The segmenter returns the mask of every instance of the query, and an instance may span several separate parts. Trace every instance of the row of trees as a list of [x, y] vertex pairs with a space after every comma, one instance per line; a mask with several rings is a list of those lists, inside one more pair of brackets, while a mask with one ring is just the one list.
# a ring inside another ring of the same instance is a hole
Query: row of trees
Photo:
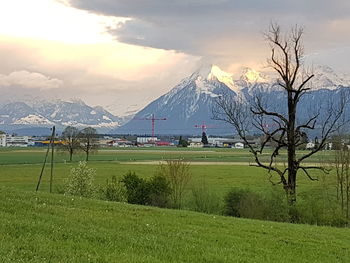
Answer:
[[69, 161], [72, 161], [73, 154], [77, 153], [79, 151], [85, 152], [86, 156], [86, 161], [88, 161], [91, 153], [95, 152], [98, 148], [97, 132], [95, 128], [89, 127], [80, 130], [77, 128], [72, 126], [68, 126], [62, 133], [61, 140], [62, 138], [62, 143], [60, 146], [61, 150], [65, 151], [69, 153]]

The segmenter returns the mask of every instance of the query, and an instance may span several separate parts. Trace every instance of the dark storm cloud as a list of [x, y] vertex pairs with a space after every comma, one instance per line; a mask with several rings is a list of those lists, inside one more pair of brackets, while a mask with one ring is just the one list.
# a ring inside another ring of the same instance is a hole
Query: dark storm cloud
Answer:
[[121, 42], [143, 46], [174, 50], [196, 55], [210, 57], [228, 57], [235, 60], [239, 60], [243, 57], [252, 59], [261, 55], [262, 51], [266, 49], [262, 34], [267, 28], [271, 21], [276, 21], [286, 28], [289, 28], [295, 24], [305, 25], [307, 32], [307, 45], [315, 51], [330, 48], [337, 48], [349, 45], [350, 39], [350, 34], [344, 34], [350, 24], [350, 0], [289, 0], [285, 1], [279, 0], [243, 0], [239, 1], [219, 0], [120, 0], [70, 0], [70, 4], [75, 7], [99, 14], [131, 18], [125, 23], [119, 24], [116, 28], [108, 30]]
[[256, 13], [266, 13], [271, 14], [276, 13], [284, 15], [293, 13], [298, 14], [314, 15], [318, 16], [327, 17], [348, 15], [348, 10], [350, 6], [349, 1], [345, 0], [332, 0], [334, 1], [325, 0], [238, 0], [154, 0], [70, 0], [71, 5], [80, 8], [107, 15], [117, 16], [145, 18], [154, 16], [157, 17], [169, 17], [173, 16], [179, 18], [188, 16], [189, 17], [214, 14], [221, 15], [229, 14]]

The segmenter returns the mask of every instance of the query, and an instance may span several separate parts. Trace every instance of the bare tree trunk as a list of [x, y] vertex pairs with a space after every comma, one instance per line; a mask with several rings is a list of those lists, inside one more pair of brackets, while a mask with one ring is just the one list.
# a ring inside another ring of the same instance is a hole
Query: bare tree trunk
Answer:
[[69, 158], [70, 162], [72, 162], [73, 150], [72, 148], [69, 152], [70, 156], [70, 158], [69, 156], [70, 160]]

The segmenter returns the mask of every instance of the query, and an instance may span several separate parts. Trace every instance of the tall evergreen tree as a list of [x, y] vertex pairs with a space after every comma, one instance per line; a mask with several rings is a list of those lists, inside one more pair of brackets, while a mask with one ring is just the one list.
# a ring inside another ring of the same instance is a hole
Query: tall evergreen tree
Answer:
[[201, 141], [204, 145], [208, 145], [209, 143], [208, 144], [208, 139], [206, 133], [204, 132], [202, 133], [202, 137]]

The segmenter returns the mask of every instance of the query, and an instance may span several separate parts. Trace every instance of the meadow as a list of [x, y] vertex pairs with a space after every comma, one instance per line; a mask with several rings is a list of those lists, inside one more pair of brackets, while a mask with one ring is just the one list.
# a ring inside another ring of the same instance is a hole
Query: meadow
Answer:
[[[152, 148], [105, 148], [98, 151], [98, 153], [90, 156], [90, 161], [112, 161], [116, 162], [151, 161], [159, 161], [169, 159], [182, 159], [193, 162], [229, 162], [252, 163], [254, 160], [247, 149], [213, 148], [188, 148], [166, 147]], [[13, 164], [38, 164], [43, 162], [46, 148], [0, 148], [0, 165]], [[316, 163], [325, 162], [333, 159], [333, 155], [332, 151], [323, 151], [308, 159], [308, 162]], [[65, 163], [69, 158], [66, 152], [56, 151], [55, 158], [55, 163]], [[286, 161], [286, 151], [282, 150], [277, 158], [277, 161], [282, 163]], [[73, 156], [73, 161], [85, 160], [85, 155], [82, 153], [78, 153]], [[267, 151], [262, 156], [262, 161], [268, 161], [271, 153]], [[308, 151], [298, 151], [299, 155], [305, 154]]]
[[347, 262], [350, 257], [350, 229], [339, 229], [335, 228], [270, 222], [255, 220], [232, 218], [198, 213], [189, 211], [164, 209], [110, 202], [44, 193], [36, 193], [0, 187], [0, 257], [3, 262], [150, 262], [316, 262]]
[[[101, 150], [97, 153], [91, 156], [89, 163], [89, 167], [96, 169], [97, 173], [95, 179], [97, 184], [101, 185], [113, 176], [120, 178], [129, 171], [131, 171], [142, 177], [149, 177], [155, 174], [161, 161], [180, 158], [192, 162], [190, 167], [192, 178], [189, 187], [190, 188], [194, 185], [205, 184], [214, 192], [221, 196], [232, 188], [245, 188], [255, 191], [262, 192], [271, 188], [270, 178], [273, 182], [278, 182], [276, 175], [271, 176], [265, 170], [248, 165], [253, 162], [251, 155], [247, 150], [206, 148], [200, 149], [166, 148], [155, 149], [153, 148], [137, 148], [135, 149]], [[40, 173], [45, 153], [45, 149], [37, 148], [30, 149], [8, 149], [0, 151], [0, 184], [4, 186], [15, 187], [19, 189], [34, 190]], [[76, 167], [78, 161], [84, 160], [85, 156], [81, 153], [74, 156], [73, 162], [67, 162], [68, 156], [66, 153], [55, 153], [54, 176], [54, 188], [62, 185], [64, 180], [69, 174], [71, 168]], [[313, 182], [304, 176], [299, 176], [299, 191], [305, 191], [319, 186], [320, 182]], [[40, 191], [48, 191], [48, 184], [50, 163], [50, 155], [46, 166]], [[315, 171], [314, 177], [322, 176], [322, 173]]]
[[[68, 156], [60, 152], [55, 153], [54, 176], [54, 194], [49, 194], [49, 164], [46, 167], [39, 193], [35, 193], [35, 189], [45, 153], [45, 149], [35, 148], [27, 149], [1, 149], [0, 154], [0, 256], [4, 262], [193, 262], [346, 262], [350, 256], [350, 229], [279, 223], [203, 214], [185, 210], [164, 209], [68, 196], [57, 194], [72, 168], [77, 166], [78, 160], [84, 160], [84, 154], [75, 155], [72, 163], [66, 161]], [[190, 198], [192, 188], [199, 185], [205, 185], [221, 199], [231, 188], [249, 189], [255, 192], [265, 193], [276, 187], [280, 189], [280, 185], [272, 186], [266, 171], [248, 165], [251, 157], [248, 151], [233, 149], [218, 149], [141, 148], [135, 149], [102, 150], [92, 156], [87, 166], [96, 169], [95, 184], [102, 187], [113, 175], [119, 179], [130, 170], [145, 178], [153, 176], [157, 172], [159, 161], [182, 158], [191, 162], [190, 169], [192, 176], [186, 192], [185, 205]], [[302, 195], [323, 187], [324, 179], [333, 180], [331, 175], [327, 178], [319, 173], [314, 173], [321, 181], [311, 181], [304, 176], [299, 175], [298, 193]], [[314, 158], [315, 162], [321, 159], [330, 159], [332, 155], [328, 152]], [[276, 183], [279, 178], [271, 177]]]

